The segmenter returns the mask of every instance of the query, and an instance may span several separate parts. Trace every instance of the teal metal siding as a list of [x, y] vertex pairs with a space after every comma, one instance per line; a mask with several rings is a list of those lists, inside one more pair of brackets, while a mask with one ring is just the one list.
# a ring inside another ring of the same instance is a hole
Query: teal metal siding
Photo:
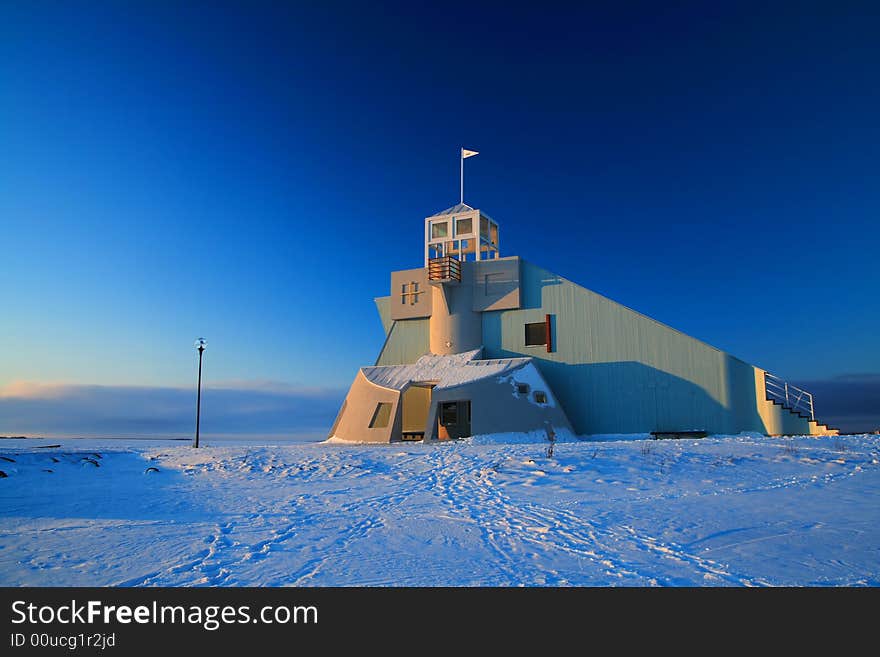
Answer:
[[[521, 261], [522, 309], [483, 313], [483, 336], [486, 358], [520, 355], [534, 356], [579, 434], [624, 433], [694, 429], [714, 432], [765, 431], [757, 412], [753, 367], [717, 349], [528, 262]], [[543, 321], [547, 313], [552, 315], [553, 352], [548, 353], [544, 347], [525, 346], [524, 323]]]
[[429, 319], [417, 319], [393, 321], [382, 350], [375, 365], [395, 365], [413, 363], [421, 356], [429, 352]]
[[392, 321], [390, 315], [390, 296], [380, 297], [374, 299], [383, 327], [386, 337], [391, 329]]

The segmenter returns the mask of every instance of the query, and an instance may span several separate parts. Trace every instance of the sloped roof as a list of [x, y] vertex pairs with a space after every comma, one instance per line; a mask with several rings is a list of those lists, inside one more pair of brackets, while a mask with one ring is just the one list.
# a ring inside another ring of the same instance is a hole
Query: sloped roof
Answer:
[[436, 217], [448, 215], [459, 214], [469, 212], [476, 209], [466, 204], [460, 203], [430, 216], [432, 217]]
[[[474, 211], [476, 209], [464, 203], [460, 203], [434, 214], [429, 216], [427, 219], [465, 213]], [[494, 221], [491, 216], [482, 211], [479, 211], [481, 216]]]
[[473, 382], [486, 378], [500, 376], [524, 366], [533, 360], [529, 357], [480, 360], [481, 349], [458, 354], [441, 356], [430, 354], [420, 357], [416, 363], [403, 365], [367, 367], [360, 369], [371, 383], [394, 390], [402, 390], [411, 383], [428, 382], [435, 383], [437, 388], [448, 388]]

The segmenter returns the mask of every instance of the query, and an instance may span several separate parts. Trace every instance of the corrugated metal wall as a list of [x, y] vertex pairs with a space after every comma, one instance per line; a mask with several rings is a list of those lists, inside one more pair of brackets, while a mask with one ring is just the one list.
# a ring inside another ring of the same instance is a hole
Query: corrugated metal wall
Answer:
[[381, 352], [375, 364], [380, 365], [396, 365], [415, 362], [421, 356], [429, 352], [429, 319], [423, 319], [400, 320], [392, 322], [391, 327]]
[[379, 297], [374, 299], [383, 327], [386, 337], [391, 329], [392, 321], [390, 315], [390, 296], [383, 297]]
[[[483, 337], [487, 358], [521, 355], [534, 356], [579, 434], [688, 430], [704, 430], [712, 432], [766, 431], [757, 409], [754, 367], [726, 353], [523, 260], [522, 264], [523, 306], [520, 310], [489, 312], [483, 314]], [[543, 321], [547, 313], [553, 315], [553, 352], [547, 353], [545, 347], [525, 346], [524, 323]]]
[[[521, 281], [522, 309], [485, 312], [481, 315], [485, 359], [525, 355], [534, 357], [579, 434], [696, 430], [718, 433], [758, 432], [767, 433], [816, 433], [816, 425], [764, 400], [763, 371], [720, 350], [532, 264], [522, 260]], [[429, 319], [390, 320], [389, 296], [375, 299], [387, 336], [376, 365], [410, 364], [429, 351]], [[551, 314], [554, 350], [549, 354], [543, 346], [525, 347], [525, 322], [543, 322], [546, 314]]]

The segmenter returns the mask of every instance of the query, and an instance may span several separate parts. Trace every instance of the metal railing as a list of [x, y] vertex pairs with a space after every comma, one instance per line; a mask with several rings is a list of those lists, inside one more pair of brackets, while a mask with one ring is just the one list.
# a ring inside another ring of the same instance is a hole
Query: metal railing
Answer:
[[765, 371], [765, 387], [766, 397], [770, 400], [774, 400], [792, 411], [809, 416], [811, 420], [815, 420], [813, 398], [812, 394], [787, 382], [780, 378]]
[[430, 259], [428, 265], [428, 274], [429, 280], [452, 280], [461, 281], [461, 265], [460, 261], [450, 256], [446, 256], [438, 258]]

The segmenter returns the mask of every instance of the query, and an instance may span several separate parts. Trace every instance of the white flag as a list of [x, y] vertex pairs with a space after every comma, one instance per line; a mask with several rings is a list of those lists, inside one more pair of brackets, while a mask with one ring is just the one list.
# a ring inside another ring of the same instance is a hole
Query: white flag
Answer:
[[461, 155], [462, 159], [464, 159], [480, 154], [476, 151], [470, 150], [462, 148], [461, 151]]

